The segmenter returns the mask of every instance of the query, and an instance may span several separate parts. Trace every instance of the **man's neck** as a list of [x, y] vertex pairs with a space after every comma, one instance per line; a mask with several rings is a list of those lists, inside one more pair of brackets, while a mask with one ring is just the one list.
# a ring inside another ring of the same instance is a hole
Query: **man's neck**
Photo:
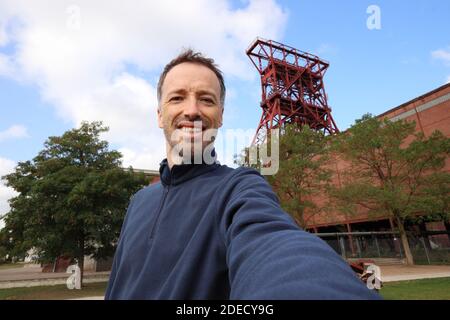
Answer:
[[166, 141], [166, 156], [168, 164], [169, 169], [172, 169], [173, 165], [172, 154], [172, 148]]

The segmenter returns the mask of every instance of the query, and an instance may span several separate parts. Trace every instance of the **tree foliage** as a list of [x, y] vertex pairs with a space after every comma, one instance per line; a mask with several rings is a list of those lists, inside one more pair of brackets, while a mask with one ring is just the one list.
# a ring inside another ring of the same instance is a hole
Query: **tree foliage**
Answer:
[[[291, 215], [300, 227], [307, 228], [310, 219], [314, 216], [323, 213], [328, 205], [323, 202], [319, 203], [315, 197], [321, 194], [325, 194], [330, 182], [332, 171], [327, 167], [329, 160], [329, 146], [328, 139], [323, 133], [312, 130], [306, 125], [301, 127], [295, 124], [291, 124], [283, 127], [279, 141], [279, 171], [274, 175], [268, 175], [267, 179], [273, 188], [280, 200], [281, 205], [284, 210]], [[240, 165], [249, 166], [259, 170], [263, 164], [258, 157], [254, 163], [249, 163], [249, 157], [250, 148], [246, 148], [240, 156], [234, 162]]]
[[382, 120], [366, 114], [362, 119], [358, 120], [348, 131], [338, 136], [335, 142], [335, 148], [351, 165], [347, 170], [342, 188], [334, 190], [333, 195], [341, 209], [355, 213], [359, 207], [366, 208], [369, 214], [382, 214], [391, 218], [397, 223], [408, 263], [412, 265], [413, 261], [403, 224], [408, 220], [433, 219], [449, 219], [450, 173], [442, 171], [449, 155], [450, 149], [450, 139], [445, 137], [441, 132], [437, 131], [426, 137], [420, 132], [415, 133], [415, 123], [403, 120], [393, 121], [386, 119]]
[[320, 204], [317, 200], [317, 196], [325, 194], [331, 180], [331, 170], [327, 167], [330, 157], [329, 158], [328, 138], [322, 132], [318, 132], [311, 129], [306, 125], [301, 127], [297, 125], [294, 124], [284, 127], [280, 140], [279, 152], [280, 160], [279, 170], [276, 175], [268, 176], [268, 180], [281, 200], [281, 204], [284, 210], [289, 213], [302, 228], [306, 228], [310, 219], [314, 216], [323, 213], [326, 208], [326, 204], [323, 200]]
[[41, 262], [50, 262], [59, 256], [64, 255], [77, 258], [81, 267], [85, 255], [92, 255], [96, 258], [105, 258], [113, 254], [130, 196], [146, 183], [145, 177], [132, 171], [126, 172], [121, 168], [121, 154], [116, 151], [109, 151], [107, 142], [100, 139], [100, 134], [109, 130], [100, 122], [83, 122], [80, 127], [66, 132], [61, 136], [52, 136], [45, 142], [43, 150], [31, 161], [19, 162], [14, 172], [4, 177], [8, 185], [20, 194], [10, 200], [10, 211], [5, 218], [6, 245], [11, 256], [24, 256], [27, 250], [33, 247]]

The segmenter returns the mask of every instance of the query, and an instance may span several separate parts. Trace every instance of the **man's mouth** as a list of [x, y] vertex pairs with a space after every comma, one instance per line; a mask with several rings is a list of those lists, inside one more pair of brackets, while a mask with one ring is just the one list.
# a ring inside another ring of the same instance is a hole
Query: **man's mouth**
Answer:
[[181, 131], [184, 133], [193, 134], [202, 132], [203, 131], [206, 129], [206, 126], [196, 124], [195, 126], [194, 123], [192, 123], [182, 122], [177, 125], [177, 129], [183, 130]]
[[181, 132], [188, 133], [198, 133], [203, 131], [204, 130], [200, 127], [189, 127], [184, 126], [177, 128], [183, 131]]
[[205, 121], [183, 121], [183, 120], [175, 124], [175, 129], [173, 132], [172, 141], [180, 142], [180, 140], [191, 143], [195, 141], [201, 141], [205, 142], [210, 141], [215, 141], [215, 136], [214, 132], [209, 132], [213, 129], [209, 126], [209, 122]]

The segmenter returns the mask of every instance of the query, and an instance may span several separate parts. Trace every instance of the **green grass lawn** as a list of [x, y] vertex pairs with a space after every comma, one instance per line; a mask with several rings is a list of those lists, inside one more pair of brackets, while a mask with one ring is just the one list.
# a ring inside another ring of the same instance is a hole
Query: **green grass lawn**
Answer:
[[[384, 284], [380, 292], [384, 299], [391, 300], [416, 300], [427, 299], [450, 300], [450, 278], [437, 278], [433, 279], [427, 279], [407, 281], [389, 282]], [[85, 284], [82, 290], [70, 290], [64, 285], [23, 288], [0, 289], [0, 300], [40, 300], [56, 300], [76, 298], [96, 296], [103, 296], [108, 282], [100, 282], [98, 283], [91, 283]]]
[[66, 285], [44, 286], [22, 288], [0, 289], [0, 300], [57, 300], [77, 298], [97, 296], [103, 296], [106, 290], [107, 282], [100, 282], [96, 283], [86, 283], [81, 290], [69, 290]]
[[384, 283], [380, 293], [385, 300], [450, 300], [450, 277], [444, 278], [424, 279], [407, 281], [391, 282]]

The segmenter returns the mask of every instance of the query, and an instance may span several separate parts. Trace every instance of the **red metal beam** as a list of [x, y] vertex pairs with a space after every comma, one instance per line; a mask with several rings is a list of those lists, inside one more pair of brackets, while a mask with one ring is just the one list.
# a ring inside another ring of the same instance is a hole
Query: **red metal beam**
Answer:
[[265, 140], [266, 134], [269, 130], [282, 127], [288, 123], [297, 123], [301, 125], [308, 125], [313, 129], [329, 134], [335, 134], [339, 131], [331, 115], [331, 109], [328, 105], [323, 80], [324, 73], [330, 64], [314, 55], [296, 49], [274, 41], [257, 38], [249, 47], [246, 52], [261, 76], [262, 98], [261, 104], [262, 115], [252, 144], [262, 144]]

